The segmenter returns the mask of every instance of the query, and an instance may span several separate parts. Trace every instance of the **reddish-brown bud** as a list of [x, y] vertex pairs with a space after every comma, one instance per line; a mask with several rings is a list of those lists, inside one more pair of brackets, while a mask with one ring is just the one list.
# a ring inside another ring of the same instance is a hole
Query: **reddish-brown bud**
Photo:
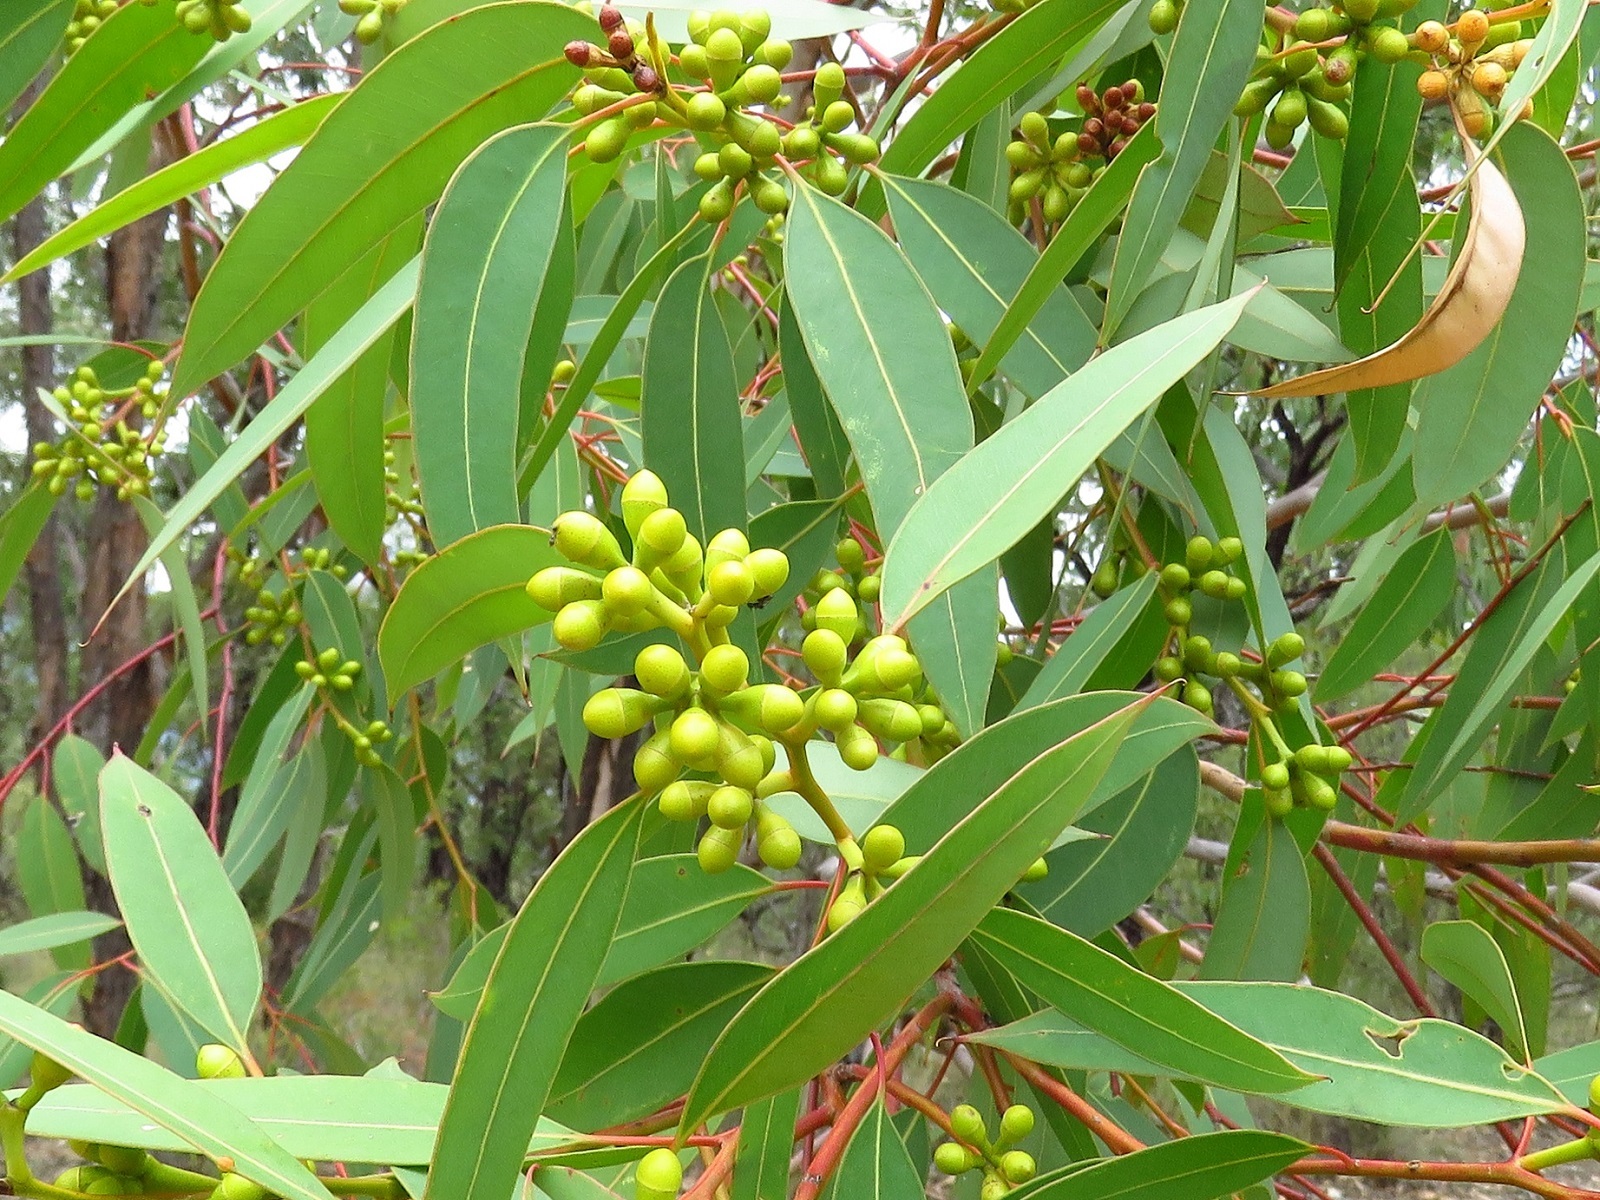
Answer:
[[1100, 141], [1087, 133], [1081, 133], [1078, 137], [1078, 146], [1081, 153], [1088, 155], [1100, 154], [1101, 149]]
[[573, 65], [580, 68], [589, 66], [597, 48], [585, 41], [578, 40], [570, 42], [565, 46], [564, 53], [567, 60]]
[[1156, 105], [1151, 102], [1143, 102], [1138, 106], [1137, 115], [1141, 124], [1155, 116], [1156, 112]]
[[609, 32], [608, 45], [611, 55], [619, 61], [627, 61], [633, 57], [635, 48], [632, 37], [625, 28], [619, 28]]
[[1126, 139], [1121, 138], [1117, 138], [1106, 148], [1105, 155], [1108, 160], [1114, 159], [1126, 146]]
[[650, 93], [661, 91], [661, 80], [656, 70], [649, 64], [640, 62], [635, 67], [632, 73], [633, 82], [640, 92]]
[[1098, 141], [1103, 138], [1106, 131], [1106, 124], [1098, 118], [1091, 117], [1084, 122], [1082, 133]]
[[1099, 113], [1099, 98], [1091, 87], [1085, 84], [1080, 84], [1076, 90], [1076, 95], [1081, 108], [1088, 114]]
[[1111, 86], [1103, 93], [1103, 104], [1106, 110], [1120, 109], [1124, 103], [1124, 97], [1122, 89], [1117, 86]]
[[624, 25], [624, 17], [620, 10], [606, 3], [601, 7], [598, 16], [598, 21], [602, 30], [608, 34]]

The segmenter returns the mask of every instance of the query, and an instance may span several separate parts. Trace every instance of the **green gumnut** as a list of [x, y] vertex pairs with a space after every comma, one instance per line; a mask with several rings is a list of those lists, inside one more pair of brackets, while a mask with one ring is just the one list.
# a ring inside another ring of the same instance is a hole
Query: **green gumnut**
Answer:
[[842, 588], [834, 588], [820, 599], [815, 608], [817, 629], [832, 631], [847, 643], [854, 638], [859, 620], [859, 611], [853, 597]]
[[821, 150], [821, 140], [817, 131], [809, 125], [800, 125], [790, 130], [783, 137], [782, 145], [784, 155], [792, 161], [800, 161], [814, 158]]
[[1353, 757], [1348, 749], [1340, 745], [1332, 745], [1324, 748], [1324, 754], [1325, 772], [1336, 775], [1349, 769], [1353, 762]]
[[615, 160], [626, 147], [629, 134], [629, 125], [620, 116], [603, 120], [590, 131], [584, 143], [585, 152], [594, 163], [605, 163]]
[[847, 880], [839, 895], [829, 907], [826, 923], [829, 933], [836, 933], [860, 915], [866, 907], [866, 900], [863, 877], [853, 873]]
[[686, 103], [685, 119], [691, 129], [704, 132], [717, 128], [726, 119], [727, 109], [723, 101], [713, 93], [707, 92], [693, 94]]
[[711, 224], [717, 224], [727, 219], [733, 210], [736, 198], [734, 181], [724, 178], [714, 184], [707, 192], [702, 195], [698, 204], [698, 212], [701, 219]]
[[847, 659], [848, 649], [844, 638], [832, 629], [818, 627], [808, 634], [802, 644], [802, 659], [810, 670], [825, 684], [831, 685], [839, 681]]
[[855, 165], [864, 165], [876, 161], [880, 156], [881, 150], [878, 142], [870, 135], [858, 133], [854, 134], [841, 133], [829, 135], [823, 140], [847, 161]]
[[818, 188], [826, 194], [835, 197], [842, 195], [847, 189], [849, 181], [849, 173], [845, 165], [828, 155], [823, 155], [815, 160], [814, 177]]
[[744, 178], [753, 169], [754, 161], [749, 151], [736, 143], [730, 142], [723, 145], [718, 152], [719, 165], [724, 176], [736, 180]]
[[268, 1193], [263, 1187], [239, 1175], [229, 1172], [222, 1176], [217, 1187], [213, 1193], [213, 1200], [267, 1200]]
[[870, 829], [861, 841], [863, 869], [868, 875], [876, 875], [888, 869], [902, 858], [905, 852], [905, 839], [900, 830], [893, 825], [881, 824]]
[[1027, 1105], [1015, 1104], [1008, 1107], [1002, 1115], [1000, 1123], [999, 1138], [999, 1145], [1014, 1145], [1030, 1135], [1035, 1126], [1035, 1114]]
[[1198, 586], [1204, 595], [1217, 599], [1222, 599], [1226, 597], [1230, 577], [1225, 571], [1218, 569], [1212, 569], [1203, 573], [1198, 580]]
[[1286, 816], [1292, 811], [1294, 805], [1293, 794], [1288, 789], [1265, 789], [1263, 793], [1264, 807], [1269, 814], [1280, 819]]
[[671, 753], [670, 732], [664, 730], [653, 735], [643, 743], [635, 753], [633, 761], [633, 773], [639, 789], [647, 795], [659, 792], [675, 781], [681, 772], [682, 766]]
[[646, 692], [627, 688], [605, 688], [593, 694], [585, 704], [582, 711], [582, 719], [586, 728], [597, 737], [614, 740], [642, 729], [660, 709], [663, 702]]
[[753, 57], [756, 62], [772, 66], [781, 72], [793, 59], [793, 45], [784, 39], [769, 39], [755, 50]]
[[922, 720], [915, 706], [901, 700], [886, 698], [871, 698], [859, 701], [857, 717], [861, 725], [871, 733], [891, 743], [905, 743], [920, 737], [922, 732]]
[[570, 561], [594, 568], [608, 570], [626, 565], [626, 561], [614, 536], [599, 518], [580, 509], [561, 514], [555, 521], [553, 542], [558, 552]]
[[779, 71], [770, 65], [758, 64], [748, 67], [741, 79], [750, 103], [763, 105], [768, 104], [777, 99], [782, 89], [782, 80]]
[[1390, 26], [1369, 29], [1366, 47], [1377, 61], [1386, 65], [1394, 65], [1404, 60], [1410, 54], [1410, 46], [1406, 36], [1400, 29]]
[[830, 61], [817, 69], [813, 83], [813, 100], [818, 112], [825, 111], [828, 106], [841, 99], [846, 83], [845, 69], [839, 63]]
[[1261, 781], [1265, 790], [1282, 790], [1288, 787], [1290, 783], [1290, 773], [1288, 767], [1280, 761], [1263, 765], [1261, 772]]
[[718, 721], [704, 709], [691, 707], [678, 714], [670, 727], [670, 743], [673, 755], [680, 761], [696, 769], [704, 769], [713, 763], [721, 740]]
[[707, 874], [720, 874], [731, 868], [737, 861], [744, 840], [743, 829], [727, 829], [714, 825], [709, 827], [698, 843], [696, 850], [698, 860], [702, 870]]
[[688, 537], [685, 519], [680, 511], [670, 507], [662, 507], [647, 513], [640, 518], [638, 528], [634, 533], [635, 543], [634, 550], [635, 564], [646, 570], [666, 563], [682, 550]]
[[1169, 625], [1180, 628], [1188, 625], [1192, 619], [1193, 615], [1192, 605], [1189, 600], [1183, 597], [1177, 597], [1166, 602], [1163, 608], [1163, 615]]
[[869, 769], [879, 758], [878, 742], [868, 732], [857, 725], [851, 725], [835, 734], [835, 745], [842, 762], [852, 770], [863, 771]]
[[785, 819], [764, 806], [756, 808], [758, 854], [765, 865], [778, 870], [788, 870], [796, 866], [801, 856], [802, 848], [801, 840], [796, 832]]
[[657, 594], [647, 575], [635, 566], [625, 565], [609, 572], [602, 581], [602, 598], [609, 612], [616, 617], [632, 617], [644, 612], [651, 604]]
[[780, 182], [765, 175], [757, 173], [751, 180], [749, 186], [756, 208], [770, 216], [775, 216], [786, 212], [790, 204], [788, 191]]
[[791, 729], [801, 721], [804, 715], [804, 702], [792, 689], [780, 684], [759, 684], [734, 692], [718, 700], [719, 711], [748, 725], [754, 725], [773, 735], [780, 735]]
[[745, 558], [744, 564], [752, 579], [754, 596], [760, 598], [771, 597], [787, 582], [789, 571], [789, 560], [782, 550], [771, 548], [762, 548], [751, 551]]
[[732, 693], [743, 687], [748, 680], [750, 666], [747, 654], [736, 645], [727, 644], [712, 647], [703, 658], [700, 668], [701, 683], [717, 693]]
[[644, 691], [664, 699], [677, 699], [686, 693], [692, 681], [692, 674], [682, 654], [675, 648], [669, 645], [658, 643], [642, 648], [634, 660], [634, 674]]
[[1154, 669], [1154, 674], [1157, 680], [1163, 683], [1172, 683], [1182, 678], [1184, 674], [1184, 663], [1176, 657], [1170, 655], [1166, 655], [1157, 660]]
[[1032, 1179], [1038, 1167], [1032, 1156], [1022, 1151], [1009, 1151], [1000, 1158], [1000, 1170], [1006, 1181], [1012, 1184], [1020, 1184]]
[[1202, 684], [1195, 680], [1191, 680], [1185, 683], [1183, 690], [1183, 702], [1204, 715], [1210, 715], [1213, 710], [1213, 700], [1211, 692]]
[[39, 1051], [35, 1051], [32, 1057], [30, 1071], [30, 1083], [32, 1088], [40, 1092], [52, 1090], [64, 1084], [73, 1077], [73, 1071]]
[[733, 562], [742, 564], [751, 551], [746, 535], [738, 529], [730, 528], [716, 533], [707, 543], [704, 558], [707, 575], [723, 564]]
[[694, 821], [705, 815], [710, 797], [716, 789], [716, 785], [702, 780], [677, 780], [664, 787], [657, 801], [658, 807], [663, 817], [669, 820], [684, 822]]
[[197, 1052], [196, 1063], [196, 1073], [200, 1079], [232, 1078], [244, 1078], [247, 1073], [243, 1061], [236, 1051], [222, 1044], [211, 1043], [202, 1045]]
[[839, 733], [852, 725], [857, 718], [858, 704], [854, 696], [840, 688], [825, 688], [816, 694], [811, 703], [813, 716], [819, 726], [832, 732]]
[[881, 578], [877, 575], [867, 575], [861, 579], [857, 587], [857, 597], [862, 603], [873, 604], [877, 603], [881, 592]]
[[1149, 27], [1154, 34], [1163, 35], [1172, 33], [1178, 25], [1180, 14], [1176, 0], [1156, 0], [1148, 16]]
[[753, 792], [767, 773], [769, 766], [762, 748], [755, 739], [726, 723], [719, 723], [719, 743], [715, 758], [715, 770], [729, 783]]
[[1210, 540], [1202, 535], [1197, 535], [1189, 540], [1185, 549], [1185, 561], [1190, 574], [1197, 574], [1207, 569], [1213, 561], [1215, 549]]
[[716, 789], [707, 800], [706, 812], [713, 825], [726, 830], [741, 830], [753, 816], [753, 796], [744, 788], [731, 785], [725, 785]]
[[598, 600], [602, 594], [601, 580], [585, 572], [569, 567], [547, 567], [534, 574], [526, 585], [526, 594], [540, 607], [552, 612], [558, 611], [567, 604], [579, 600]]
[[694, 79], [701, 80], [708, 79], [711, 73], [708, 59], [703, 45], [692, 43], [683, 47], [678, 56], [679, 65], [686, 75]]
[[970, 1105], [962, 1104], [951, 1110], [950, 1117], [950, 1128], [956, 1138], [970, 1146], [984, 1148], [989, 1145], [987, 1134], [982, 1116], [976, 1108]]
[[551, 625], [553, 637], [567, 650], [580, 651], [591, 649], [603, 639], [609, 624], [609, 616], [602, 600], [569, 602], [556, 613]]
[[669, 502], [666, 486], [655, 473], [642, 468], [631, 477], [622, 490], [620, 504], [624, 522], [631, 536], [637, 539], [643, 522], [650, 514], [666, 508]]
[[1025, 883], [1038, 882], [1048, 876], [1049, 866], [1046, 858], [1040, 857], [1030, 864], [1021, 877], [1020, 882]]
[[1297, 87], [1292, 87], [1284, 90], [1274, 105], [1270, 115], [1270, 122], [1280, 128], [1295, 129], [1306, 120], [1308, 109], [1306, 95]]
[[1304, 785], [1308, 802], [1314, 807], [1324, 811], [1331, 811], [1336, 807], [1338, 794], [1335, 788], [1321, 777], [1312, 775], [1305, 778]]
[[1233, 109], [1234, 114], [1242, 118], [1252, 117], [1264, 111], [1267, 105], [1278, 93], [1281, 88], [1281, 81], [1276, 78], [1264, 78], [1251, 81], [1245, 85]]
[[1272, 690], [1282, 697], [1292, 699], [1303, 695], [1307, 689], [1307, 681], [1304, 675], [1295, 671], [1279, 669], [1272, 672], [1270, 682]]
[[718, 563], [706, 573], [706, 590], [718, 604], [734, 607], [739, 607], [749, 602], [755, 594], [755, 581], [743, 560], [732, 560]]
[[982, 1161], [981, 1156], [958, 1142], [946, 1142], [939, 1145], [934, 1152], [934, 1164], [941, 1173], [954, 1176], [962, 1174], [973, 1169]]
[[1168, 563], [1162, 569], [1160, 575], [1160, 582], [1163, 587], [1175, 592], [1179, 592], [1189, 589], [1191, 585], [1191, 574], [1185, 565], [1177, 563]]
[[1300, 657], [1304, 653], [1305, 645], [1303, 637], [1296, 633], [1290, 632], [1279, 636], [1268, 648], [1266, 656], [1268, 665], [1275, 668], [1282, 666]]
[[1318, 42], [1330, 37], [1333, 27], [1333, 15], [1330, 10], [1322, 8], [1312, 8], [1299, 13], [1293, 30], [1296, 37], [1306, 42]]
[[141, 1195], [145, 1189], [139, 1180], [115, 1174], [108, 1174], [88, 1184], [84, 1189], [85, 1195]]
[[641, 1159], [635, 1168], [636, 1200], [670, 1200], [677, 1196], [683, 1180], [683, 1168], [676, 1153], [668, 1147], [659, 1147], [652, 1150]]

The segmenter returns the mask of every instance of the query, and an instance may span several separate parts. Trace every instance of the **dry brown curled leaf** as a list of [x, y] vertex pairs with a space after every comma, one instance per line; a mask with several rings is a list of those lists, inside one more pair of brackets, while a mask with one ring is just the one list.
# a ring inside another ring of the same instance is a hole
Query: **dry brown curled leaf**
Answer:
[[1359, 360], [1300, 375], [1251, 394], [1266, 398], [1307, 396], [1374, 388], [1407, 382], [1442, 372], [1467, 356], [1488, 336], [1507, 308], [1521, 268], [1526, 238], [1524, 215], [1507, 180], [1490, 160], [1481, 158], [1471, 138], [1462, 137], [1469, 168], [1477, 164], [1468, 181], [1472, 212], [1462, 248], [1440, 291], [1417, 325], [1399, 340]]

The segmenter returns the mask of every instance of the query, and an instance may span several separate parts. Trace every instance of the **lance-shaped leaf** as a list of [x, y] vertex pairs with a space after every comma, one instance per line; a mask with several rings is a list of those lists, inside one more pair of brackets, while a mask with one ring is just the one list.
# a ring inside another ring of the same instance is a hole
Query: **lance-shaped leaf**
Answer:
[[535, 124], [509, 129], [486, 142], [455, 172], [428, 226], [413, 322], [410, 361], [410, 401], [416, 462], [430, 531], [438, 545], [447, 545], [477, 530], [519, 519], [516, 454], [523, 361], [543, 283], [562, 224], [559, 215], [565, 197], [567, 126]]
[[890, 542], [883, 573], [882, 603], [885, 628], [898, 628], [941, 593], [1012, 547], [1056, 507], [1063, 493], [1128, 426], [1226, 337], [1254, 293], [1186, 314], [1106, 351], [1005, 425], [936, 480], [907, 515]]
[[[208, 42], [191, 34], [165, 9], [133, 4], [119, 8], [79, 48], [10, 129], [0, 148], [0, 221], [13, 215], [72, 164], [126, 109], [182, 78], [206, 53]], [[0, 83], [0, 92], [10, 91], [15, 77], [6, 75]], [[25, 73], [15, 85], [18, 92], [31, 75]], [[0, 57], [0, 66], [14, 65]]]
[[153, 173], [113, 195], [32, 250], [0, 278], [0, 284], [16, 279], [86, 246], [128, 224], [229, 175], [303, 143], [345, 94], [310, 97], [254, 124], [244, 132], [222, 139]]
[[114, 599], [114, 604], [236, 480], [241, 473], [288, 429], [332, 383], [339, 379], [410, 307], [416, 287], [416, 258], [383, 286], [282, 389], [175, 504]]
[[1076, 935], [1040, 919], [1013, 910], [998, 909], [986, 916], [972, 935], [974, 941], [1042, 999], [1073, 1020], [1174, 1073], [1235, 1091], [1274, 1094], [1303, 1086], [1315, 1080], [1269, 1046], [1212, 1014], [1174, 989]]
[[1288, 1166], [1313, 1148], [1287, 1135], [1247, 1129], [1229, 1130], [1181, 1138], [1119, 1157], [1070, 1166], [1043, 1176], [1009, 1194], [1017, 1200], [1114, 1200], [1210, 1200], [1244, 1191]]
[[504, 1200], [516, 1179], [574, 1027], [595, 984], [617, 927], [636, 851], [644, 804], [635, 800], [618, 806], [581, 832], [543, 874], [511, 925], [466, 1034], [432, 1157], [427, 1197], [453, 1200]]
[[75, 7], [74, 0], [14, 0], [0, 16], [0, 111], [7, 110], [59, 46]]
[[120, 925], [120, 920], [99, 913], [78, 911], [51, 914], [19, 922], [0, 931], [0, 957], [32, 953], [89, 940]]
[[214, 1158], [232, 1157], [236, 1172], [289, 1200], [330, 1200], [330, 1194], [301, 1162], [271, 1139], [242, 1112], [213, 1093], [122, 1047], [94, 1036], [8, 992], [0, 991], [0, 1032], [56, 1060], [104, 1094], [144, 1116], [136, 1124], [169, 1130], [188, 1148]]
[[564, 4], [528, 0], [472, 8], [404, 45], [380, 62], [338, 106], [234, 231], [195, 300], [172, 386], [182, 395], [252, 352], [401, 222], [435, 202], [455, 168], [492, 133], [543, 115], [572, 85], [578, 74], [561, 55], [565, 42], [596, 37], [595, 21]]
[[738, 382], [728, 334], [713, 299], [710, 283], [710, 256], [685, 261], [667, 280], [653, 310], [642, 366], [641, 425], [645, 461], [662, 480], [675, 507], [683, 512], [689, 532], [703, 542], [725, 528], [745, 528], [745, 472]]
[[[882, 539], [888, 541], [918, 498], [973, 445], [973, 423], [951, 342], [937, 307], [898, 248], [871, 221], [814, 188], [798, 187], [785, 241], [786, 288], [811, 361], [854, 451]], [[994, 583], [987, 578], [948, 596], [910, 631], [928, 677], [960, 732], [968, 736], [981, 727], [994, 661], [994, 641], [984, 624], [992, 619]], [[889, 309], [896, 313], [892, 326], [885, 326], [868, 314]]]
[[948, 762], [977, 746], [1009, 764], [1008, 776], [986, 794], [969, 796], [970, 812], [932, 847], [920, 862], [848, 924], [780, 973], [749, 1002], [714, 1045], [686, 1101], [679, 1128], [688, 1131], [715, 1114], [784, 1090], [822, 1070], [894, 1014], [1071, 821], [1110, 764], [1139, 708], [1134, 704], [1041, 753], [1020, 759], [1008, 756], [1003, 725], [998, 736], [976, 738], [943, 761]]
[[190, 806], [172, 789], [119, 753], [107, 764], [100, 776], [100, 814], [106, 857], [113, 888], [147, 979], [216, 1038], [248, 1054], [247, 1036], [262, 987], [262, 970], [251, 923], [211, 843]]
[[386, 614], [378, 635], [378, 655], [392, 700], [480, 647], [548, 621], [553, 614], [534, 603], [525, 590], [529, 578], [543, 568], [565, 562], [551, 546], [549, 531], [534, 526], [508, 525], [483, 530], [453, 544], [427, 560], [408, 576]]
[[1435, 921], [1424, 930], [1420, 950], [1423, 961], [1480, 1006], [1499, 1027], [1515, 1050], [1525, 1053], [1528, 1039], [1516, 985], [1502, 949], [1490, 933], [1471, 920]]

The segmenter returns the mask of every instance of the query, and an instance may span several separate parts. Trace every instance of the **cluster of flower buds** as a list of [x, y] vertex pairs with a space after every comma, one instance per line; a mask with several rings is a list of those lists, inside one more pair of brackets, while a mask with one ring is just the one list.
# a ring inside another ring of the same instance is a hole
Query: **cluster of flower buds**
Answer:
[[402, 478], [396, 467], [397, 457], [393, 449], [385, 449], [384, 460], [385, 501], [391, 522], [403, 516], [421, 519], [424, 515], [419, 486], [415, 479], [410, 480], [402, 489]]
[[53, 397], [62, 406], [70, 423], [66, 434], [58, 443], [40, 442], [33, 445], [33, 476], [44, 480], [50, 493], [62, 496], [70, 485], [79, 500], [92, 500], [98, 488], [112, 489], [119, 500], [149, 494], [153, 459], [164, 451], [165, 435], [154, 428], [134, 429], [127, 421], [136, 412], [148, 422], [158, 414], [161, 403], [156, 389], [165, 371], [162, 362], [152, 358], [133, 386], [113, 391], [102, 387], [93, 367], [80, 366], [70, 384], [55, 387]]
[[[1243, 545], [1239, 538], [1225, 537], [1215, 544], [1203, 536], [1195, 536], [1186, 546], [1185, 561], [1165, 564], [1160, 572], [1160, 590], [1164, 600], [1163, 613], [1172, 630], [1173, 652], [1163, 656], [1155, 665], [1155, 677], [1163, 683], [1181, 682], [1184, 702], [1207, 716], [1214, 712], [1211, 691], [1196, 676], [1207, 675], [1225, 679], [1239, 678], [1257, 680], [1270, 689], [1262, 664], [1243, 660], [1231, 653], [1216, 654], [1208, 638], [1188, 632], [1194, 613], [1189, 593], [1196, 591], [1217, 600], [1242, 601], [1248, 590], [1244, 580], [1232, 575], [1226, 568], [1242, 554]], [[1305, 680], [1301, 676], [1295, 697], [1305, 692]]]
[[869, 163], [879, 156], [878, 144], [865, 134], [846, 132], [855, 119], [854, 107], [843, 100], [845, 75], [836, 63], [819, 68], [812, 87], [816, 103], [803, 122], [783, 128], [756, 110], [779, 100], [783, 86], [781, 74], [794, 53], [789, 42], [771, 37], [771, 17], [762, 10], [691, 12], [688, 22], [690, 40], [676, 56], [676, 79], [663, 49], [613, 7], [604, 6], [598, 15], [607, 46], [577, 40], [566, 47], [567, 60], [584, 70], [587, 82], [576, 90], [571, 101], [580, 115], [588, 116], [641, 95], [655, 97], [653, 102], [635, 102], [596, 124], [586, 135], [585, 150], [592, 162], [611, 162], [626, 148], [629, 134], [658, 122], [694, 132], [713, 144], [695, 162], [696, 173], [713, 185], [699, 199], [700, 217], [714, 223], [727, 219], [741, 195], [748, 195], [761, 211], [775, 216], [788, 210], [789, 194], [774, 172], [779, 154], [802, 168], [824, 190], [837, 196], [846, 188], [849, 164]]
[[970, 1105], [959, 1105], [950, 1113], [950, 1126], [956, 1140], [943, 1143], [935, 1149], [934, 1164], [943, 1173], [954, 1176], [982, 1168], [985, 1177], [979, 1193], [981, 1200], [999, 1200], [1015, 1187], [1033, 1179], [1038, 1166], [1030, 1154], [1013, 1148], [1031, 1133], [1035, 1124], [1035, 1115], [1026, 1105], [1011, 1105], [1001, 1116], [998, 1135], [991, 1141], [980, 1113]]
[[1353, 763], [1352, 754], [1342, 746], [1309, 744], [1264, 765], [1260, 772], [1264, 804], [1269, 813], [1277, 817], [1286, 816], [1297, 804], [1329, 812], [1335, 807], [1338, 796], [1338, 776]]
[[[1279, 149], [1288, 148], [1300, 126], [1308, 121], [1319, 135], [1342, 140], [1349, 132], [1348, 116], [1338, 104], [1349, 99], [1358, 55], [1356, 44], [1349, 39], [1325, 57], [1311, 41], [1298, 41], [1279, 54], [1258, 50], [1258, 65], [1235, 106], [1234, 113], [1245, 118], [1266, 111], [1265, 135], [1269, 145]], [[1379, 61], [1392, 64], [1409, 53], [1404, 34], [1391, 25], [1366, 29], [1366, 51]], [[1330, 10], [1310, 10], [1325, 15], [1348, 26], [1348, 20]]]
[[371, 45], [381, 36], [385, 21], [404, 8], [409, 0], [339, 0], [338, 5], [341, 12], [358, 18], [354, 31], [355, 38], [364, 45]]
[[65, 47], [68, 57], [76, 52], [87, 38], [108, 18], [118, 10], [118, 0], [76, 0], [73, 13], [65, 30]]
[[1063, 221], [1096, 178], [1139, 129], [1155, 115], [1156, 105], [1146, 100], [1143, 85], [1136, 79], [1098, 91], [1086, 83], [1057, 100], [1058, 107], [1075, 107], [1082, 111], [1082, 121], [1056, 130], [1041, 112], [1027, 112], [1019, 121], [1019, 136], [1006, 146], [1006, 158], [1014, 174], [1009, 189], [1011, 218], [1020, 222], [1030, 201], [1039, 197], [1043, 218], [1053, 226]]
[[266, 641], [279, 648], [286, 643], [288, 633], [302, 622], [303, 615], [292, 588], [279, 595], [263, 587], [256, 596], [256, 603], [246, 608], [244, 615], [249, 626], [245, 634], [246, 644], [254, 646]]
[[840, 849], [848, 870], [844, 883], [828, 909], [825, 926], [830, 933], [836, 932], [858, 917], [869, 903], [920, 861], [920, 856], [906, 856], [904, 835], [894, 825], [882, 824], [871, 828], [857, 845], [849, 840], [841, 844]]
[[714, 535], [703, 549], [687, 528], [682, 513], [668, 505], [665, 487], [652, 472], [640, 471], [622, 492], [622, 518], [634, 542], [631, 560], [624, 555], [615, 535], [598, 516], [579, 510], [564, 513], [553, 523], [552, 544], [574, 566], [545, 568], [528, 580], [527, 594], [542, 607], [556, 614], [551, 628], [557, 641], [568, 650], [592, 649], [610, 631], [629, 633], [665, 628], [683, 638], [697, 653], [728, 641], [726, 630], [743, 606], [769, 597], [786, 583], [789, 567], [786, 555], [774, 549], [751, 549], [744, 534], [733, 528]]
[[[247, 33], [253, 24], [250, 15], [241, 0], [178, 0], [175, 12], [176, 17], [189, 32], [197, 34], [209, 33], [218, 42], [226, 41], [235, 34]], [[150, 4], [154, 0], [143, 0]]]
[[[1522, 30], [1520, 20], [1495, 20], [1482, 10], [1470, 9], [1462, 13], [1452, 28], [1437, 21], [1423, 21], [1411, 36], [1411, 42], [1431, 63], [1418, 79], [1419, 93], [1429, 101], [1449, 100], [1454, 106], [1467, 135], [1480, 138], [1492, 130], [1494, 118], [1493, 108], [1499, 106], [1513, 73], [1521, 64], [1534, 42], [1520, 37]], [[1531, 115], [1531, 97], [1524, 105], [1521, 116]]]
[[335, 691], [348, 692], [354, 687], [355, 677], [363, 670], [360, 661], [344, 659], [341, 650], [331, 647], [322, 650], [311, 659], [296, 662], [295, 671], [300, 678], [318, 688], [329, 688]]

